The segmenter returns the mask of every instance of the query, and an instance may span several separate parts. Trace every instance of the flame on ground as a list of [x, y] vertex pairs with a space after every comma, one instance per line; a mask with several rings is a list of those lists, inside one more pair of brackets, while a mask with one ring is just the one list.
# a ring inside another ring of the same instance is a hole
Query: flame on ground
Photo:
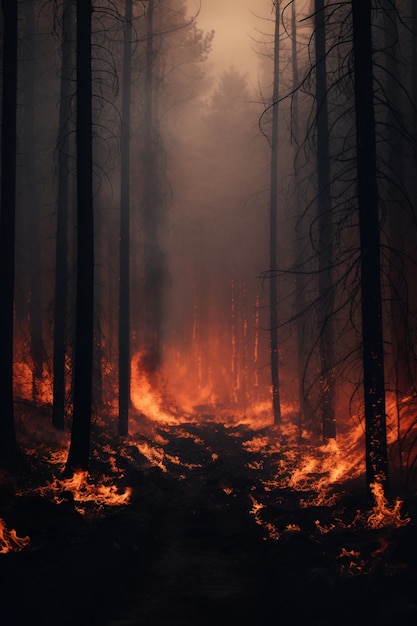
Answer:
[[167, 468], [164, 462], [165, 455], [165, 451], [162, 447], [151, 445], [148, 441], [144, 441], [137, 444], [137, 448], [140, 453], [149, 461], [150, 466], [155, 467], [159, 467], [163, 473], [167, 473]]
[[[275, 526], [270, 522], [264, 521], [260, 515], [260, 511], [265, 508], [263, 504], [258, 501], [250, 494], [249, 496], [252, 502], [252, 509], [248, 512], [253, 515], [257, 524], [266, 530], [268, 537], [276, 541], [280, 540], [281, 534]], [[267, 537], [263, 538], [267, 540]]]
[[92, 483], [88, 481], [88, 471], [76, 471], [72, 477], [63, 479], [56, 478], [45, 486], [38, 488], [38, 491], [43, 495], [47, 496], [52, 494], [54, 501], [59, 504], [66, 500], [64, 492], [71, 493], [75, 502], [81, 504], [91, 502], [98, 506], [119, 506], [128, 504], [133, 490], [127, 486], [122, 494], [117, 487], [109, 483], [107, 478], [103, 476], [98, 483]]
[[404, 526], [409, 523], [410, 518], [402, 518], [400, 512], [402, 501], [397, 498], [393, 506], [390, 506], [385, 496], [383, 486], [381, 482], [376, 482], [369, 485], [375, 500], [375, 504], [367, 519], [367, 526], [373, 529], [377, 529], [389, 526], [396, 527]]
[[292, 489], [299, 492], [309, 492], [308, 498], [300, 500], [300, 505], [304, 507], [311, 506], [334, 506], [338, 496], [332, 492], [335, 485], [362, 475], [365, 469], [363, 446], [363, 432], [360, 426], [354, 428], [348, 433], [341, 433], [338, 439], [332, 439], [320, 446], [315, 446], [307, 442], [301, 445], [297, 443], [294, 433], [289, 428], [285, 443], [280, 437], [272, 435], [256, 435], [251, 439], [243, 443], [243, 447], [249, 452], [262, 454], [263, 459], [249, 462], [248, 467], [253, 470], [260, 469], [266, 458], [272, 456], [275, 469], [270, 479], [266, 481], [262, 481], [265, 491], [271, 492], [275, 489]]
[[10, 552], [16, 552], [21, 550], [26, 547], [30, 544], [30, 540], [29, 536], [23, 537], [18, 537], [15, 529], [8, 530], [4, 521], [1, 517], [0, 519], [0, 554], [4, 554]]

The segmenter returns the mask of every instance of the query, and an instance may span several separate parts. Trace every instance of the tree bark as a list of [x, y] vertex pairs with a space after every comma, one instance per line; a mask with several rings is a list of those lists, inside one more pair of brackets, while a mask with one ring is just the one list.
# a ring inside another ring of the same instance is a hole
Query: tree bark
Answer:
[[334, 337], [332, 316], [334, 299], [332, 281], [332, 265], [333, 259], [332, 206], [330, 192], [329, 124], [328, 119], [327, 88], [325, 11], [324, 0], [315, 0], [315, 31], [316, 65], [316, 91], [317, 157], [317, 195], [319, 234], [319, 250], [318, 254], [319, 270], [319, 325], [320, 339], [319, 343], [320, 359], [320, 390], [321, 394], [319, 408], [323, 439], [335, 438], [336, 433], [334, 402], [334, 383], [332, 373], [332, 368], [334, 364]]
[[301, 219], [302, 205], [302, 200], [296, 165], [297, 155], [299, 147], [299, 81], [297, 39], [297, 23], [295, 2], [293, 2], [291, 8], [292, 67], [292, 86], [293, 92], [291, 121], [294, 152], [295, 182], [295, 206], [296, 222], [295, 226], [296, 240], [295, 244], [296, 268], [296, 310], [297, 362], [299, 409], [298, 428], [300, 441], [302, 438], [303, 424], [307, 423], [311, 424], [314, 418], [312, 407], [309, 403], [305, 390], [307, 345], [308, 335], [305, 312], [306, 304], [306, 278], [303, 272], [303, 268], [305, 261], [302, 240], [304, 234], [303, 223]]
[[378, 195], [373, 79], [373, 60], [372, 39], [371, 0], [352, 0], [354, 73], [357, 150], [357, 180], [361, 261], [362, 337], [366, 442], [366, 477], [368, 486], [376, 481], [388, 485], [388, 471], [386, 429], [384, 363], [382, 321], [381, 288], [380, 233]]
[[0, 462], [5, 465], [16, 460], [18, 453], [14, 417], [13, 368], [14, 302], [15, 255], [16, 189], [16, 116], [17, 94], [17, 53], [18, 19], [17, 2], [2, 0], [3, 24], [3, 66], [2, 105], [1, 186], [0, 197], [1, 201], [0, 220], [0, 339]]
[[124, 43], [123, 70], [122, 115], [121, 150], [120, 240], [119, 247], [120, 268], [119, 289], [119, 414], [118, 431], [120, 436], [126, 436], [128, 432], [128, 423], [130, 399], [130, 254], [130, 111], [131, 107], [130, 98], [131, 91], [130, 87], [131, 75], [132, 0], [126, 0], [125, 7], [125, 13], [126, 29]]
[[63, 430], [65, 426], [65, 405], [66, 387], [65, 364], [67, 349], [68, 282], [68, 219], [71, 189], [69, 183], [69, 167], [68, 160], [70, 149], [70, 130], [68, 126], [70, 111], [69, 107], [70, 87], [70, 78], [72, 70], [74, 13], [72, 0], [66, 0], [63, 5], [62, 16], [60, 93], [58, 142], [58, 179], [55, 266], [54, 336], [53, 371], [53, 402], [52, 417], [53, 425], [58, 429]]
[[76, 64], [77, 70], [77, 109], [76, 132], [77, 178], [77, 274], [76, 297], [76, 320], [74, 377], [73, 420], [70, 448], [65, 471], [69, 473], [77, 469], [88, 470], [89, 461], [92, 397], [92, 378], [94, 319], [94, 231], [92, 175], [92, 74], [91, 51], [91, 28], [92, 6], [91, 0], [77, 0]]
[[36, 129], [35, 106], [36, 69], [37, 65], [36, 59], [35, 30], [35, 2], [24, 2], [24, 34], [25, 48], [24, 94], [23, 139], [24, 176], [25, 200], [27, 211], [25, 222], [26, 249], [28, 254], [29, 280], [29, 300], [30, 352], [32, 364], [32, 397], [35, 402], [38, 398], [39, 383], [43, 375], [44, 352], [41, 303], [42, 299], [40, 210], [38, 196], [36, 171], [37, 167], [36, 158], [35, 133]]
[[279, 103], [280, 55], [280, 12], [278, 2], [274, 2], [275, 8], [274, 53], [274, 71], [272, 105], [271, 161], [270, 168], [270, 217], [269, 269], [270, 329], [270, 351], [272, 394], [272, 407], [274, 424], [279, 424], [281, 420], [281, 414], [279, 380], [278, 324], [278, 293], [277, 274], [278, 270], [277, 253], [277, 205], [278, 183], [278, 137]]
[[143, 217], [144, 239], [144, 295], [145, 317], [145, 353], [142, 363], [150, 376], [159, 370], [161, 358], [160, 340], [162, 317], [162, 300], [165, 276], [164, 263], [160, 240], [160, 229], [163, 216], [163, 201], [161, 193], [158, 166], [157, 138], [155, 104], [155, 82], [154, 77], [156, 52], [154, 46], [154, 0], [149, 0], [147, 10], [145, 86], [144, 121], [144, 137], [142, 171], [143, 185]]

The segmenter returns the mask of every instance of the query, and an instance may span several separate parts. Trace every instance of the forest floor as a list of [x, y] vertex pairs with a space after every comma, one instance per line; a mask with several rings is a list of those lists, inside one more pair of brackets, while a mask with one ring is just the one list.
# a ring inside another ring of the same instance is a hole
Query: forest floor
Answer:
[[[115, 506], [88, 499], [82, 503], [65, 482], [53, 479], [51, 444], [35, 446], [28, 456], [26, 469], [18, 475], [0, 474], [0, 516], [19, 537], [29, 536], [30, 544], [0, 555], [1, 626], [40, 624], [46, 626], [174, 626], [238, 625], [265, 626], [417, 626], [417, 496], [404, 496], [397, 520], [374, 529], [368, 524], [373, 504], [366, 495], [363, 477], [329, 488], [326, 504], [316, 504], [314, 491], [291, 489], [279, 476], [290, 471], [288, 459], [297, 464], [286, 439], [267, 429], [255, 432], [247, 426], [226, 426], [210, 421], [172, 426], [155, 427], [152, 433], [121, 443], [103, 429], [95, 434], [95, 449], [87, 485], [80, 489], [87, 497], [88, 489], [110, 475], [120, 494], [128, 487], [132, 490], [129, 503]], [[310, 476], [312, 486], [319, 477]]]

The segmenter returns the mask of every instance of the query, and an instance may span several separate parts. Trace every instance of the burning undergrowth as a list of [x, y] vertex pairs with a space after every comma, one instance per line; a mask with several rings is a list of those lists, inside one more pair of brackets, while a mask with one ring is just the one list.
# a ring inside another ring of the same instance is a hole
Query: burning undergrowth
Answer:
[[[241, 624], [271, 623], [270, 616], [260, 619], [257, 612], [268, 611], [265, 596], [280, 588], [283, 623], [323, 623], [305, 615], [320, 603], [345, 602], [347, 597], [362, 601], [362, 588], [376, 603], [375, 590], [385, 595], [380, 612], [384, 611], [393, 588], [405, 607], [411, 606], [417, 578], [416, 499], [410, 495], [397, 500], [375, 486], [372, 494], [366, 494], [361, 433], [349, 433], [324, 445], [305, 438], [300, 442], [292, 425], [279, 429], [271, 427], [254, 428], [249, 424], [231, 420], [225, 425], [207, 417], [176, 423], [146, 422], [142, 415], [127, 439], [118, 439], [113, 430], [95, 424], [90, 472], [66, 478], [62, 475], [68, 446], [62, 441], [51, 441], [28, 450], [28, 472], [15, 482], [14, 492], [2, 492], [5, 532], [9, 541], [16, 537], [14, 552], [0, 556], [0, 566], [9, 576], [10, 559], [24, 559], [23, 584], [29, 580], [33, 603], [37, 604], [42, 579], [51, 570], [58, 580], [62, 575], [62, 562], [73, 575], [97, 561], [104, 573], [90, 572], [89, 579], [99, 576], [100, 590], [116, 581], [109, 572], [118, 572], [120, 588], [135, 585], [135, 592], [117, 604], [118, 618], [137, 623], [169, 624], [161, 606], [189, 608], [199, 599], [211, 606], [230, 601], [230, 607], [246, 607], [253, 600], [251, 621], [242, 608]], [[310, 604], [299, 609], [303, 614], [292, 616], [293, 604], [285, 609], [286, 596], [295, 602], [300, 593]], [[67, 624], [76, 623], [75, 609], [69, 609]], [[112, 622], [102, 617], [90, 624], [109, 626]], [[344, 624], [355, 623], [348, 611]], [[402, 624], [406, 625], [408, 607], [404, 608]], [[14, 578], [23, 575], [21, 561]], [[127, 615], [121, 606], [131, 606]]]

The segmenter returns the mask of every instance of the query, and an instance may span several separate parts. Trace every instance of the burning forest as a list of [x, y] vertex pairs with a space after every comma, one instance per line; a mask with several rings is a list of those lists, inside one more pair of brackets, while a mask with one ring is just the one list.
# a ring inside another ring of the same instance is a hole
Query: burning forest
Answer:
[[0, 567], [2, 583], [1, 625], [121, 626], [270, 625], [412, 626], [417, 624], [417, 294], [416, 290], [417, 140], [417, 8], [412, 0], [290, 0], [284, 3], [267, 0], [5, 0], [1, 3], [0, 318]]

